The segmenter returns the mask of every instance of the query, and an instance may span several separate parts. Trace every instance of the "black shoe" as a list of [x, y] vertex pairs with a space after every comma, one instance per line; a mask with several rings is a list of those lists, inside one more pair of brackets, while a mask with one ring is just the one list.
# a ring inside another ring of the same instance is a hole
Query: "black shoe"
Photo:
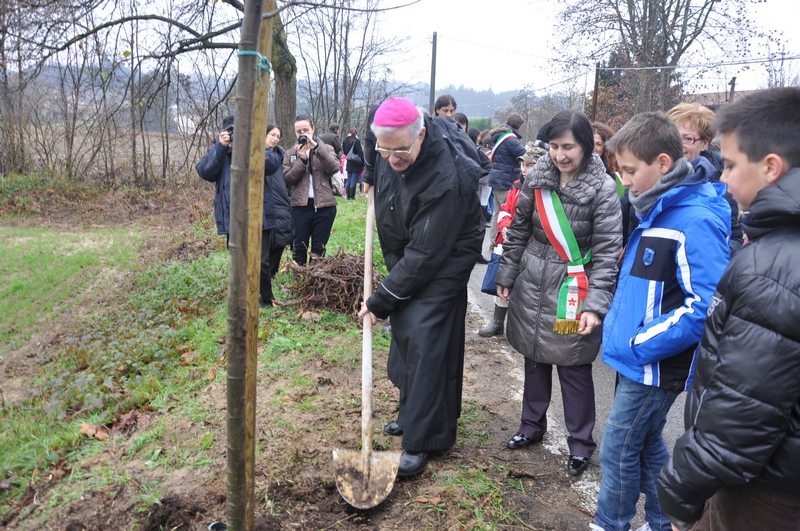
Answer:
[[532, 439], [521, 433], [516, 433], [507, 443], [507, 447], [511, 449], [518, 449], [526, 447], [531, 445], [542, 440], [542, 436], [537, 439]]
[[570, 456], [568, 463], [568, 470], [569, 474], [574, 475], [580, 475], [588, 466], [589, 462], [589, 458], [585, 457], [577, 456]]
[[414, 452], [404, 451], [401, 457], [400, 463], [398, 471], [398, 476], [411, 476], [419, 474], [425, 470], [430, 455], [426, 452]]
[[403, 436], [403, 429], [395, 420], [393, 422], [386, 424], [383, 429], [384, 434], [391, 436]]
[[489, 260], [486, 259], [481, 255], [479, 258], [477, 263], [485, 265], [489, 263]]

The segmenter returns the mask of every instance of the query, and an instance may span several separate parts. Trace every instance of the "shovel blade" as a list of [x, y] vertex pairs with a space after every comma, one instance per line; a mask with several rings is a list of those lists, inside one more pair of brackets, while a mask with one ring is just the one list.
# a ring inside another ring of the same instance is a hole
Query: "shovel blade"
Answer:
[[396, 451], [366, 452], [334, 448], [333, 455], [337, 489], [343, 498], [352, 506], [359, 509], [367, 509], [377, 506], [391, 493], [396, 478], [402, 452]]

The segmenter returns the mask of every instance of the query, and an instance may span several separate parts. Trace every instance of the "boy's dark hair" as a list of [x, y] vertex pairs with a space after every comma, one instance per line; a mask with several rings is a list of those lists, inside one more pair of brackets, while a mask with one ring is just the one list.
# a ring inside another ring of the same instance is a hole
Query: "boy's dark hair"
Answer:
[[738, 149], [747, 155], [749, 162], [756, 162], [764, 159], [768, 154], [773, 153], [785, 158], [791, 167], [800, 167], [800, 111], [800, 87], [786, 87], [758, 91], [738, 99], [734, 103], [721, 107], [714, 121], [714, 125], [720, 134], [728, 134], [733, 133], [737, 134]]
[[469, 122], [467, 117], [464, 113], [456, 112], [453, 117], [455, 121], [459, 124], [463, 124], [467, 129], [469, 126]]
[[473, 142], [477, 144], [480, 133], [479, 129], [472, 127], [474, 128], [468, 128], [467, 133]]
[[339, 128], [340, 130], [340, 125], [337, 123], [331, 123], [329, 126], [329, 131], [338, 134]]
[[511, 113], [507, 119], [507, 124], [516, 130], [520, 129], [524, 122], [524, 120], [520, 114], [516, 113]]
[[683, 157], [683, 146], [680, 134], [676, 126], [667, 114], [662, 111], [641, 113], [634, 116], [606, 143], [606, 148], [617, 155], [623, 150], [628, 150], [637, 158], [649, 165], [653, 163], [660, 154], [664, 153], [671, 157], [673, 163]]
[[583, 151], [583, 158], [579, 167], [579, 172], [584, 171], [588, 165], [592, 157], [594, 146], [594, 133], [590, 122], [586, 115], [578, 111], [570, 110], [565, 110], [558, 113], [548, 122], [546, 130], [547, 139], [548, 143], [560, 137], [567, 132], [571, 132], [576, 141]]
[[435, 101], [434, 106], [434, 115], [436, 115], [438, 110], [449, 105], [453, 105], [454, 111], [457, 107], [455, 99], [449, 94], [439, 96]]

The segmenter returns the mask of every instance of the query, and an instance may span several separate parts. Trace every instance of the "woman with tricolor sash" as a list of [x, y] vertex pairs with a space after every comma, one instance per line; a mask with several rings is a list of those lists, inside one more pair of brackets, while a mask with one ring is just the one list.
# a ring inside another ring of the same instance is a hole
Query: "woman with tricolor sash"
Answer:
[[552, 385], [552, 366], [556, 366], [561, 387], [569, 451], [568, 472], [576, 476], [584, 471], [596, 447], [592, 434], [595, 422], [595, 404], [591, 365], [600, 351], [602, 321], [612, 301], [617, 271], [616, 262], [621, 250], [621, 212], [616, 185], [607, 175], [600, 157], [593, 153], [594, 135], [589, 119], [578, 111], [562, 111], [553, 118], [547, 128], [549, 154], [542, 156], [526, 180], [516, 206], [515, 215], [506, 237], [500, 268], [496, 277], [498, 296], [510, 300], [506, 335], [510, 344], [525, 357], [525, 377], [520, 428], [507, 444], [510, 449], [523, 448], [541, 440], [547, 429], [546, 412], [550, 404]]

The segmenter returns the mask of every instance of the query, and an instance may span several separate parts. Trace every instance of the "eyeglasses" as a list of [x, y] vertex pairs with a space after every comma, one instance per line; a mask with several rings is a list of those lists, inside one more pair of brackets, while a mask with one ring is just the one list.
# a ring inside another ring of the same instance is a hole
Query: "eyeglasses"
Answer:
[[702, 140], [702, 138], [689, 136], [690, 135], [684, 135], [683, 134], [682, 139], [683, 144], [688, 145], [693, 145], [697, 142], [701, 140]]
[[413, 145], [406, 149], [389, 149], [376, 146], [374, 149], [384, 157], [387, 158], [393, 154], [398, 155], [407, 155], [411, 153], [413, 148]]

